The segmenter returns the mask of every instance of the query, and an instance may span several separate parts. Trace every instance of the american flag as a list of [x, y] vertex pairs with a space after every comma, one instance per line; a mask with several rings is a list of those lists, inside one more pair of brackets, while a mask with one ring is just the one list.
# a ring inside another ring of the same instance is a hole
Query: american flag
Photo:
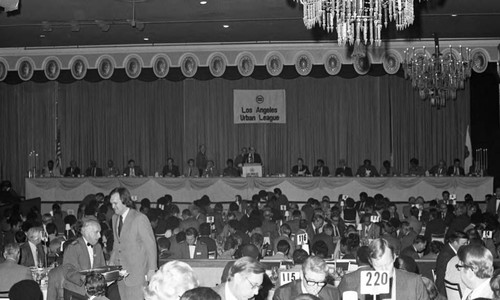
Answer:
[[61, 142], [60, 133], [60, 129], [57, 130], [56, 145], [56, 167], [61, 168], [62, 166], [62, 159]]

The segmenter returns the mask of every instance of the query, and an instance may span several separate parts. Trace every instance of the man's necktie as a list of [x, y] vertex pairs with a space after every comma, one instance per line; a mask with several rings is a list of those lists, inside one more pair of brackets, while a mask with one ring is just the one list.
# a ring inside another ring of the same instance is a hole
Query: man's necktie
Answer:
[[91, 243], [87, 243], [87, 246], [93, 248], [94, 247]]
[[118, 227], [118, 236], [120, 236], [123, 225], [123, 218], [124, 217], [120, 216]]
[[338, 227], [334, 225], [333, 228], [333, 235], [334, 237], [338, 237], [339, 235]]
[[191, 177], [192, 173], [192, 168], [189, 168], [188, 178], [189, 177]]

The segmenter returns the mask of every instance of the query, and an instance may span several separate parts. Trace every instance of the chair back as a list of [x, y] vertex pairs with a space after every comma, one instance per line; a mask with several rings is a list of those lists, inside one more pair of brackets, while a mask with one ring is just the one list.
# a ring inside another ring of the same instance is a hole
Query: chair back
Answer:
[[445, 281], [445, 286], [448, 300], [461, 300], [462, 298], [462, 294], [460, 286], [458, 283], [453, 283], [446, 280]]

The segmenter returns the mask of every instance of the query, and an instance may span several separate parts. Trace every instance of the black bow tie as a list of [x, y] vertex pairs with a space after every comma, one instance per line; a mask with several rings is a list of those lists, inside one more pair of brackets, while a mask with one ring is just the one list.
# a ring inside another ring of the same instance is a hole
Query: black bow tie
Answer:
[[92, 248], [95, 246], [91, 244], [92, 243], [87, 243], [87, 246]]

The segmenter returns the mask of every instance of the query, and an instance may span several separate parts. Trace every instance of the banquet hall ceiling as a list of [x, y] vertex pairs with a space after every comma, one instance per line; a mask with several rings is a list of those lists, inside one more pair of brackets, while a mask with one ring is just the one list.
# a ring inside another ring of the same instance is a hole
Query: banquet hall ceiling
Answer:
[[[182, 44], [205, 43], [213, 44], [244, 43], [303, 42], [317, 41], [322, 42], [336, 41], [336, 33], [327, 33], [319, 29], [307, 30], [302, 22], [302, 6], [293, 0], [208, 0], [205, 5], [200, 4], [200, 0], [134, 0], [89, 0], [20, 0], [20, 10], [8, 13], [0, 10], [0, 48], [11, 47], [34, 47], [141, 44]], [[401, 40], [430, 39], [435, 31], [441, 39], [498, 39], [500, 35], [500, 0], [430, 0], [420, 3], [415, 0], [417, 15], [415, 25], [404, 31], [396, 32], [393, 24], [383, 34], [384, 39], [397, 39]], [[228, 29], [222, 26], [229, 25]]]

